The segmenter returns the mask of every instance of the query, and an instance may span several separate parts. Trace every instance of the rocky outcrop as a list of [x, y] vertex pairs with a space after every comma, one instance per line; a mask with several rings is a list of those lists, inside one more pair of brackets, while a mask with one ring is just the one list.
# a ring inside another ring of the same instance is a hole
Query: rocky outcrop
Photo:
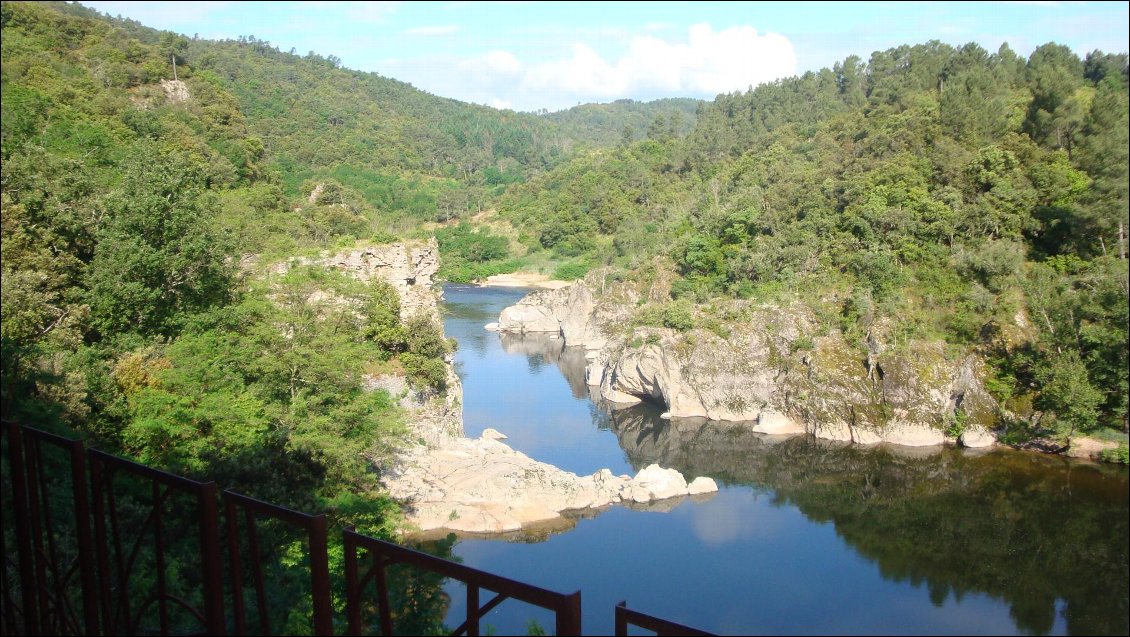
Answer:
[[423, 533], [440, 529], [472, 534], [504, 533], [547, 524], [571, 524], [565, 517], [569, 512], [604, 508], [618, 502], [642, 503], [682, 496], [715, 492], [718, 486], [709, 478], [697, 478], [689, 484], [678, 471], [652, 465], [640, 471], [636, 477], [614, 476], [607, 468], [583, 477], [532, 459], [499, 441], [500, 432], [488, 429], [479, 440], [451, 437], [438, 446], [417, 446], [402, 455], [398, 464], [386, 472], [382, 480], [392, 496], [406, 503], [408, 521]]
[[[619, 302], [597, 299], [583, 280], [566, 289], [534, 293], [502, 312], [496, 329], [512, 332], [547, 332], [560, 335], [568, 347], [582, 346], [589, 362], [585, 382], [599, 389], [600, 397], [614, 404], [627, 405], [649, 400], [662, 405], [673, 418], [701, 417], [713, 420], [744, 422], [755, 432], [775, 434], [810, 433], [820, 438], [864, 444], [884, 442], [907, 446], [932, 446], [954, 441], [969, 446], [991, 446], [997, 406], [980, 383], [985, 371], [979, 360], [972, 356], [956, 363], [946, 358], [941, 342], [911, 342], [898, 349], [884, 347], [879, 327], [867, 335], [867, 352], [851, 347], [837, 331], [816, 338], [816, 321], [805, 307], [744, 306], [742, 320], [726, 323], [727, 331], [695, 329], [680, 332], [669, 328], [642, 327], [617, 335], [609, 324], [624, 324], [624, 309], [609, 308]], [[968, 424], [959, 441], [948, 436], [959, 410]]]
[[420, 244], [396, 243], [366, 247], [313, 258], [297, 258], [276, 264], [269, 269], [271, 274], [285, 274], [290, 268], [303, 265], [317, 264], [342, 270], [362, 281], [383, 280], [396, 288], [401, 300], [400, 314], [403, 319], [423, 313], [439, 321], [438, 301], [439, 296], [435, 288], [434, 277], [439, 268], [439, 248], [433, 237], [428, 242]]
[[179, 103], [188, 101], [190, 97], [188, 88], [184, 81], [176, 80], [161, 80], [160, 85], [164, 92], [168, 102], [173, 103]]
[[[439, 247], [433, 238], [425, 243], [394, 243], [349, 250], [334, 254], [325, 253], [315, 258], [295, 258], [270, 266], [269, 275], [283, 275], [292, 268], [307, 265], [318, 265], [343, 271], [363, 282], [378, 280], [390, 283], [399, 293], [401, 319], [424, 314], [442, 326], [438, 305], [440, 295], [435, 286], [435, 275], [439, 268]], [[403, 377], [392, 375], [366, 377], [366, 386], [371, 389], [385, 389], [407, 412], [411, 439], [433, 445], [439, 444], [451, 436], [463, 436], [461, 383], [449, 359], [446, 371], [446, 391], [441, 395], [412, 391]]]

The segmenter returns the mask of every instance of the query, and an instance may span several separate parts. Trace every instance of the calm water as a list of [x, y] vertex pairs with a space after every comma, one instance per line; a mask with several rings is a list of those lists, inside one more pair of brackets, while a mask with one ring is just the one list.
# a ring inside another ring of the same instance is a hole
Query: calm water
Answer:
[[[459, 539], [453, 551], [466, 564], [564, 593], [582, 589], [585, 634], [611, 634], [614, 604], [625, 598], [634, 609], [722, 634], [1127, 634], [1129, 630], [1128, 471], [1007, 451], [974, 453], [951, 449], [859, 448], [799, 437], [783, 438], [753, 434], [739, 426], [692, 420], [664, 421], [648, 406], [610, 412], [594, 405], [583, 382], [583, 357], [554, 338], [502, 335], [482, 330], [505, 307], [522, 298], [523, 290], [447, 286], [446, 333], [459, 341], [457, 368], [464, 384], [466, 434], [476, 436], [488, 425], [509, 435], [508, 443], [532, 457], [584, 475], [603, 467], [630, 474], [652, 462], [679, 469], [689, 478], [706, 474], [718, 481], [721, 491], [713, 496], [669, 501], [639, 511], [619, 506], [577, 521], [575, 528], [545, 538]], [[483, 620], [501, 634], [525, 633], [530, 618], [552, 630], [551, 614], [508, 600]], [[450, 586], [452, 625], [463, 620], [462, 588]]]

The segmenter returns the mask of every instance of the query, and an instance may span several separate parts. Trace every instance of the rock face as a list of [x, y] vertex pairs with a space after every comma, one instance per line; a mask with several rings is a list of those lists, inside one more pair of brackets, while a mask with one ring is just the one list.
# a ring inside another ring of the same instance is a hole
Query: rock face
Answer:
[[625, 335], [607, 327], [623, 319], [624, 310], [608, 307], [624, 301], [597, 300], [587, 284], [581, 280], [569, 288], [531, 294], [502, 312], [496, 329], [512, 332], [548, 332], [561, 335], [567, 347], [583, 347], [589, 362], [585, 380], [609, 403], [627, 405], [649, 400], [665, 405], [671, 417], [748, 422], [753, 431], [774, 434], [810, 433], [821, 438], [865, 444], [884, 442], [907, 446], [931, 446], [954, 441], [944, 433], [959, 408], [970, 423], [962, 440], [968, 447], [993, 445], [992, 427], [997, 407], [980, 382], [984, 373], [980, 361], [971, 356], [958, 364], [946, 359], [941, 342], [912, 342], [896, 351], [883, 347], [879, 333], [868, 334], [866, 354], [850, 346], [837, 331], [816, 338], [816, 321], [804, 307], [745, 307], [746, 320], [733, 322], [726, 338], [704, 328], [678, 332], [668, 328], [639, 327]]
[[606, 468], [588, 476], [580, 476], [534, 460], [500, 442], [495, 431], [491, 432], [476, 440], [453, 436], [437, 446], [418, 446], [402, 454], [399, 464], [384, 475], [384, 482], [392, 496], [407, 503], [408, 520], [422, 532], [440, 529], [473, 534], [506, 533], [537, 525], [567, 522], [561, 515], [567, 512], [602, 508], [618, 502], [644, 503], [678, 496], [708, 493], [718, 490], [710, 478], [698, 478], [689, 485], [678, 471], [653, 465], [641, 470], [635, 478], [614, 475]]
[[[306, 265], [319, 265], [344, 271], [360, 281], [382, 280], [393, 286], [400, 296], [400, 314], [402, 319], [424, 314], [441, 325], [438, 304], [440, 296], [435, 287], [434, 277], [439, 268], [439, 247], [433, 238], [422, 244], [394, 243], [323, 255], [317, 258], [297, 258], [276, 264], [269, 269], [270, 274], [285, 274], [290, 268]], [[451, 362], [447, 361], [447, 388], [443, 397], [417, 393], [410, 390], [404, 378], [397, 376], [368, 377], [366, 381], [369, 389], [386, 389], [409, 413], [409, 426], [411, 437], [429, 444], [437, 444], [449, 437], [463, 435], [462, 408], [462, 388]]]
[[189, 91], [184, 81], [176, 80], [161, 80], [160, 85], [165, 93], [167, 101], [175, 103], [186, 102], [190, 97]]

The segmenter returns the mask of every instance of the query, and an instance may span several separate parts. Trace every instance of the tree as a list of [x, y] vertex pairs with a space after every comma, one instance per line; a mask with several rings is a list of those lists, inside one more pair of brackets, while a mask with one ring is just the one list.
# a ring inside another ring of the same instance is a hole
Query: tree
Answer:
[[96, 233], [98, 241], [87, 275], [87, 299], [91, 309], [93, 327], [104, 336], [130, 332], [150, 336], [175, 334], [185, 315], [224, 303], [230, 296], [231, 272], [224, 243], [211, 228], [216, 202], [204, 191], [204, 166], [183, 151], [166, 151], [154, 143], [140, 142], [131, 147], [132, 158], [124, 168], [123, 185], [105, 199], [106, 219]]

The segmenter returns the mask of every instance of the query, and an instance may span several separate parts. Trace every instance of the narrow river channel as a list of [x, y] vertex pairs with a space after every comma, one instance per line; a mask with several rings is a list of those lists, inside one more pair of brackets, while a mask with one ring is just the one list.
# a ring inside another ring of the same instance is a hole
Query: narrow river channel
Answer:
[[[582, 589], [585, 634], [612, 634], [614, 605], [621, 600], [640, 611], [721, 634], [1128, 634], [1130, 492], [1127, 469], [1002, 450], [975, 452], [946, 448], [851, 447], [803, 437], [782, 438], [753, 434], [741, 426], [690, 420], [661, 421], [658, 410], [647, 406], [611, 412], [592, 402], [583, 381], [583, 354], [562, 348], [560, 339], [496, 334], [482, 329], [527, 290], [449, 285], [445, 287], [445, 333], [458, 341], [457, 370], [463, 382], [465, 431], [472, 438], [490, 426], [508, 435], [508, 444], [532, 457], [583, 475], [607, 466], [615, 473], [633, 473], [652, 462], [680, 470], [688, 479], [705, 474], [719, 482], [719, 493], [634, 509], [618, 505], [576, 522], [576, 528], [541, 537], [458, 540], [453, 551], [465, 564], [561, 592]], [[502, 634], [526, 634], [530, 619], [552, 632], [552, 615], [510, 600], [484, 618], [484, 626]], [[449, 587], [451, 626], [464, 616], [462, 588]]]

